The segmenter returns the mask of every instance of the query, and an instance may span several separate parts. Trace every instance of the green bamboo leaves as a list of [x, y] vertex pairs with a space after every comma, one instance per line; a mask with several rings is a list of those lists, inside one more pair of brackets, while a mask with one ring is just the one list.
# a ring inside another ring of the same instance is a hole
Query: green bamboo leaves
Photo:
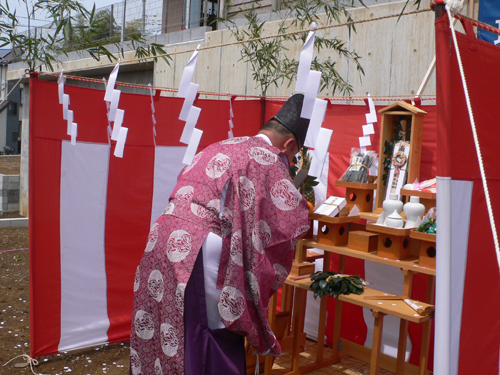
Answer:
[[[119, 56], [124, 56], [124, 43], [120, 42], [119, 29], [109, 10], [96, 11], [95, 6], [89, 12], [79, 0], [40, 0], [34, 1], [20, 0], [19, 4], [25, 7], [28, 17], [22, 18], [18, 16], [15, 10], [11, 10], [8, 1], [0, 5], [0, 48], [8, 46], [12, 47], [14, 51], [14, 61], [23, 61], [27, 64], [30, 71], [45, 69], [51, 71], [55, 71], [54, 64], [59, 63], [61, 56], [73, 51], [86, 51], [96, 60], [106, 57], [111, 61], [117, 60]], [[147, 57], [160, 55], [167, 63], [170, 58], [161, 45], [147, 42], [137, 29], [137, 25], [128, 23], [125, 29], [129, 36], [125, 40], [136, 53], [135, 56], [141, 60]], [[30, 19], [34, 18], [47, 19], [47, 26], [33, 26]], [[113, 44], [119, 52], [115, 53], [108, 48]]]
[[[251, 7], [237, 9], [226, 0], [225, 6], [228, 16], [219, 19], [230, 31], [237, 41], [241, 42], [241, 60], [249, 64], [252, 72], [252, 78], [258, 85], [263, 96], [267, 95], [270, 87], [285, 84], [289, 87], [296, 78], [299, 61], [288, 54], [288, 45], [298, 42], [302, 45], [306, 40], [311, 23], [315, 22], [319, 27], [346, 22], [350, 34], [355, 28], [348, 9], [354, 5], [354, 0], [343, 2], [335, 0], [331, 2], [322, 0], [281, 0], [279, 9], [273, 10], [273, 18], [278, 20], [277, 37], [269, 38], [265, 37], [265, 28], [266, 22], [260, 16], [261, 6], [258, 1], [252, 3]], [[315, 56], [311, 64], [311, 69], [322, 72], [321, 85], [321, 90], [328, 90], [327, 95], [333, 95], [337, 92], [347, 97], [353, 93], [352, 85], [347, 82], [337, 70], [337, 64], [340, 59], [345, 59], [355, 65], [360, 77], [364, 74], [360, 61], [361, 57], [356, 52], [349, 49], [346, 41], [329, 35], [327, 31], [318, 31], [315, 38], [315, 48], [318, 52], [324, 49], [328, 52], [328, 56], [324, 61]], [[242, 14], [246, 22], [243, 27], [236, 17], [237, 14]], [[305, 30], [301, 33], [289, 33], [289, 28]], [[317, 16], [324, 13], [324, 17]]]

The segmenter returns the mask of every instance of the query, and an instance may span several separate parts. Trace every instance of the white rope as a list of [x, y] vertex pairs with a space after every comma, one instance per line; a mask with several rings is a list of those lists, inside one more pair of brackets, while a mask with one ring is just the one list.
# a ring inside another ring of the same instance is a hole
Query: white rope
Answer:
[[[497, 261], [500, 269], [500, 249], [492, 207], [484, 167], [478, 138], [473, 114], [472, 110], [466, 81], [460, 53], [452, 20], [452, 12], [457, 13], [458, 5], [457, 7], [457, 0], [448, 0], [446, 3], [446, 7], [455, 48], [457, 54], [457, 58], [460, 70], [469, 115], [479, 164], [483, 184], [492, 233], [497, 257]], [[458, 2], [461, 6], [460, 1]]]
[[[35, 375], [45, 375], [41, 373], [36, 373], [33, 368], [33, 366], [38, 366], [39, 363], [37, 359], [33, 358], [26, 354], [22, 354], [13, 358], [4, 364], [2, 365], [5, 366], [12, 361], [17, 358], [21, 357], [25, 358], [26, 362], [26, 364], [22, 363], [23, 367], [25, 367], [29, 365], [32, 373]], [[19, 367], [21, 366], [16, 366]]]

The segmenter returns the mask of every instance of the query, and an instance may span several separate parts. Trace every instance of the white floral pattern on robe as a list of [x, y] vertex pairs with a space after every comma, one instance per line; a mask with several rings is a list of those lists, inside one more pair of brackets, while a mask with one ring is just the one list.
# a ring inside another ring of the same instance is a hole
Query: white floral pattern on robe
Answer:
[[[210, 231], [224, 238], [217, 282], [217, 287], [222, 290], [219, 309], [222, 320], [228, 329], [246, 336], [250, 343], [261, 353], [279, 355], [282, 351], [271, 329], [267, 317], [269, 299], [283, 283], [291, 268], [294, 244], [305, 234], [309, 226], [307, 203], [296, 190], [290, 178], [288, 169], [279, 156], [279, 150], [269, 145], [260, 137], [242, 137], [213, 144], [197, 155], [192, 165], [184, 168], [181, 172], [167, 208], [152, 228], [145, 252], [137, 270], [134, 285], [134, 304], [131, 335], [131, 360], [133, 374], [184, 374], [184, 292], [203, 241]], [[220, 215], [220, 204], [216, 204], [227, 181], [230, 181], [226, 195], [224, 212]]]

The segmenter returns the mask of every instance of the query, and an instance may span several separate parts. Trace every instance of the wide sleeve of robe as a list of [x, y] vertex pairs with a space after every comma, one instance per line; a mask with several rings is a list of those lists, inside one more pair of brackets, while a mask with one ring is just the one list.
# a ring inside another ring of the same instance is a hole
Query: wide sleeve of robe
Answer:
[[290, 177], [288, 168], [277, 154], [278, 149], [251, 138], [242, 147], [238, 156], [232, 155], [230, 150], [222, 151], [234, 161], [229, 172], [231, 181], [227, 193], [224, 212], [222, 220], [225, 226], [218, 282], [218, 288], [222, 289], [219, 310], [222, 320], [228, 329], [246, 336], [250, 344], [262, 354], [281, 355], [281, 348], [271, 329], [267, 316], [267, 311], [270, 297], [279, 289], [290, 272], [296, 243], [309, 229], [309, 208], [305, 200], [296, 189]]

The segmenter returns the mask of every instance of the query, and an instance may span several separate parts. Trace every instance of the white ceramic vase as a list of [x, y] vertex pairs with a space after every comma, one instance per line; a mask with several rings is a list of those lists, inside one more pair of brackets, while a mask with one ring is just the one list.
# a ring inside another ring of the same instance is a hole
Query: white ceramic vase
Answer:
[[402, 212], [403, 208], [403, 202], [400, 201], [397, 194], [390, 194], [388, 199], [384, 200], [382, 205], [383, 207], [383, 211], [376, 224], [387, 225], [386, 222], [387, 217], [393, 213], [395, 209], [399, 215]]
[[425, 212], [425, 206], [420, 203], [419, 197], [411, 196], [409, 201], [404, 206], [404, 212], [407, 219], [406, 223], [405, 228], [412, 228], [416, 227], [417, 221], [422, 217]]
[[394, 228], [403, 228], [404, 225], [404, 221], [402, 217], [398, 212], [397, 209], [394, 209], [393, 213], [390, 214], [386, 219], [386, 226]]

